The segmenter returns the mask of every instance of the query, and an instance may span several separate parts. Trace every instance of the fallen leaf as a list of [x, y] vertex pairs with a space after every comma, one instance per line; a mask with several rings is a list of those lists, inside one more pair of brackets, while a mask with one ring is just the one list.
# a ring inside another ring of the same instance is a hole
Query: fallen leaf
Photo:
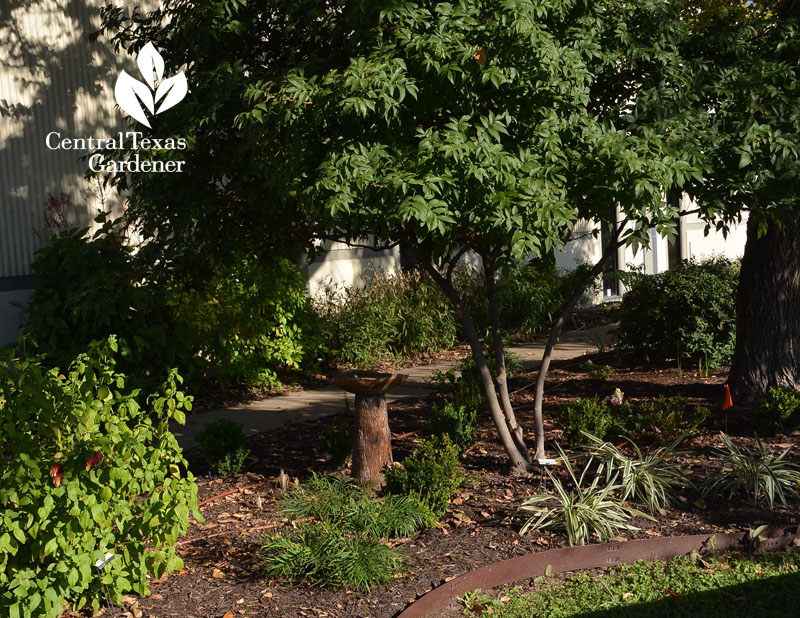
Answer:
[[229, 611], [225, 613], [222, 618], [234, 618], [234, 614], [231, 612]]
[[216, 568], [212, 571], [212, 578], [219, 579], [225, 578], [225, 574], [220, 569]]

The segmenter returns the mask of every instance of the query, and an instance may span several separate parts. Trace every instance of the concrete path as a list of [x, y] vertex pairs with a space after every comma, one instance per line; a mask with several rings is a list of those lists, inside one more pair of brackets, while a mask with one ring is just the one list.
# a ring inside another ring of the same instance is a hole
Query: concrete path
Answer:
[[[195, 437], [205, 423], [226, 418], [242, 424], [245, 435], [249, 436], [268, 431], [286, 424], [295, 423], [341, 412], [345, 407], [345, 394], [352, 401], [354, 396], [336, 387], [329, 386], [317, 389], [306, 390], [260, 400], [243, 406], [224, 408], [187, 416], [186, 425], [173, 424], [171, 428], [179, 443], [185, 449], [196, 447]], [[428, 382], [435, 371], [446, 371], [458, 365], [459, 360], [449, 360], [421, 366], [401, 369], [410, 376], [403, 384], [387, 395], [388, 403], [404, 397], [418, 397], [430, 394], [436, 390]], [[553, 360], [567, 360], [598, 350], [593, 338], [605, 336], [614, 327], [602, 326], [582, 331], [563, 334], [553, 353]], [[541, 360], [546, 341], [542, 340], [525, 344], [512, 346], [507, 350], [521, 357], [526, 369], [536, 368]]]

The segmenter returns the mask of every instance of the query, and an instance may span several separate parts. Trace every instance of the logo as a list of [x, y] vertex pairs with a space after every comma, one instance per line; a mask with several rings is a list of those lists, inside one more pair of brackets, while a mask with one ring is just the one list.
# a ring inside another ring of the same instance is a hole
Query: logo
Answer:
[[126, 112], [139, 123], [151, 128], [145, 109], [152, 115], [157, 115], [177, 105], [186, 95], [189, 90], [184, 72], [163, 80], [165, 63], [163, 59], [152, 43], [148, 42], [140, 51], [137, 57], [137, 65], [145, 83], [138, 80], [122, 70], [115, 84], [115, 98], [121, 109]]

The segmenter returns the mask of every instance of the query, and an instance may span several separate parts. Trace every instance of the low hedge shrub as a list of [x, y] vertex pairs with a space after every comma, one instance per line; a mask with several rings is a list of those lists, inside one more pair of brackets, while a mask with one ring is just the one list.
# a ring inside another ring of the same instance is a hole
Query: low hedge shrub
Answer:
[[761, 432], [772, 433], [783, 431], [790, 432], [800, 428], [800, 392], [786, 387], [770, 387], [765, 398], [755, 412], [755, 421]]
[[670, 359], [700, 363], [713, 368], [729, 363], [735, 344], [735, 302], [738, 283], [738, 263], [721, 258], [703, 262], [683, 261], [676, 269], [653, 275], [633, 275], [628, 280], [629, 289], [623, 299], [620, 311], [620, 326], [616, 334], [623, 346], [654, 363], [663, 363]]
[[416, 497], [430, 510], [431, 518], [428, 522], [431, 526], [442, 517], [450, 501], [463, 479], [459, 463], [459, 451], [446, 434], [421, 441], [413, 453], [402, 461], [401, 465], [395, 464], [385, 472], [386, 490], [391, 494], [408, 495]]

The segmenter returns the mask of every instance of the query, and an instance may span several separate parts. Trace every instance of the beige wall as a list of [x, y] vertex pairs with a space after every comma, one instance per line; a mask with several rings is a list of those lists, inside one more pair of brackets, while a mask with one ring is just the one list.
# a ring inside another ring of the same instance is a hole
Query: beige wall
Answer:
[[363, 286], [366, 278], [376, 274], [380, 276], [391, 276], [401, 271], [400, 251], [398, 247], [378, 252], [359, 247], [351, 247], [343, 243], [326, 243], [320, 256], [307, 267], [307, 285], [309, 292], [313, 297], [324, 293], [327, 288], [332, 287], [341, 290], [343, 286]]
[[43, 205], [49, 194], [68, 194], [73, 207], [68, 210], [69, 225], [88, 225], [101, 208], [119, 207], [119, 199], [113, 194], [99, 195], [83, 178], [88, 165], [79, 158], [86, 152], [47, 149], [45, 141], [48, 132], [57, 131], [64, 137], [109, 137], [125, 126], [120, 112], [114, 108], [113, 83], [121, 68], [133, 63], [125, 56], [117, 56], [110, 47], [90, 44], [86, 37], [100, 26], [99, 9], [107, 0], [0, 0], [0, 159], [0, 277], [28, 276], [34, 252], [43, 243]]

